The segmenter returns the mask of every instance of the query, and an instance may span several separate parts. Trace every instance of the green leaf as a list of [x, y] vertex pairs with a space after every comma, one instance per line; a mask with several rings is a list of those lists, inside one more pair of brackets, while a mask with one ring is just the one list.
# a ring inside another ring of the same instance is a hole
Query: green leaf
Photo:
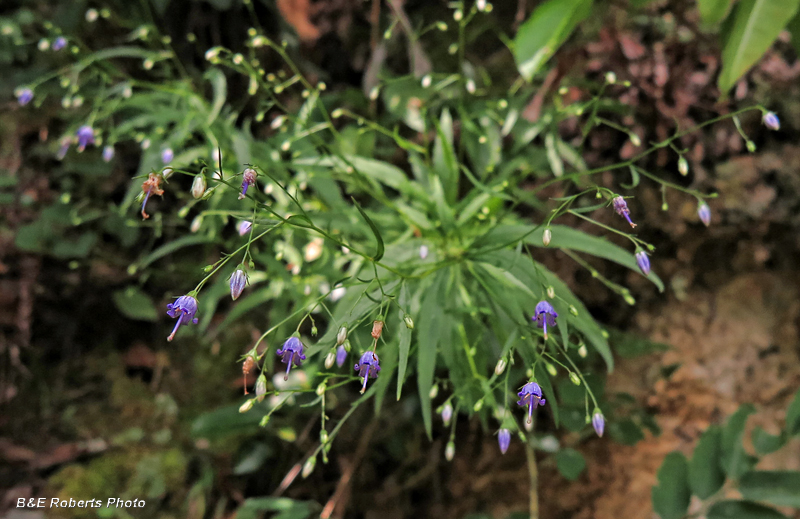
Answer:
[[205, 77], [211, 82], [213, 93], [213, 98], [212, 105], [207, 116], [206, 125], [209, 126], [216, 120], [225, 103], [227, 94], [227, 87], [225, 75], [219, 68], [211, 68], [205, 73]]
[[588, 16], [592, 5], [592, 0], [548, 0], [536, 8], [529, 19], [521, 26], [514, 40], [514, 57], [521, 75], [529, 82], [541, 67], [558, 49], [566, 40], [574, 30], [577, 24]]
[[432, 410], [430, 392], [432, 387], [436, 363], [437, 352], [443, 332], [443, 327], [449, 326], [444, 313], [444, 305], [446, 286], [450, 274], [448, 269], [442, 269], [438, 271], [431, 287], [425, 291], [425, 296], [420, 311], [417, 357], [417, 382], [425, 430], [428, 437], [432, 438]]
[[722, 454], [720, 460], [720, 466], [728, 477], [736, 479], [743, 474], [749, 469], [749, 461], [742, 444], [745, 426], [749, 415], [755, 412], [754, 407], [748, 403], [740, 407], [730, 418], [722, 431], [721, 440], [721, 444]]
[[283, 497], [263, 497], [259, 498], [252, 498], [246, 499], [236, 512], [235, 519], [258, 519], [265, 516], [262, 512], [278, 512], [274, 515], [270, 515], [271, 519], [305, 519], [310, 516], [316, 507], [316, 503], [298, 501]]
[[119, 311], [125, 316], [130, 319], [154, 322], [158, 320], [158, 313], [150, 297], [138, 288], [134, 286], [130, 286], [124, 289], [116, 291], [112, 294], [112, 300]]
[[734, 500], [727, 500], [715, 503], [709, 510], [707, 514], [707, 519], [788, 519], [783, 514], [771, 508], [751, 502]]
[[268, 410], [267, 403], [257, 403], [249, 412], [239, 413], [239, 404], [219, 408], [201, 415], [193, 421], [191, 428], [191, 436], [196, 439], [203, 438], [213, 440], [236, 434], [250, 434], [259, 430], [259, 423]]
[[737, 81], [753, 64], [757, 62], [770, 46], [797, 11], [800, 0], [741, 0], [736, 7], [732, 28], [722, 53], [722, 68], [718, 81], [718, 86], [724, 98]]
[[730, 9], [733, 0], [698, 0], [698, 7], [703, 24], [709, 27], [717, 26], [727, 15]]
[[785, 429], [789, 436], [800, 434], [800, 389], [795, 395], [795, 397], [787, 409]]
[[209, 243], [214, 241], [213, 237], [197, 235], [187, 235], [163, 245], [151, 253], [135, 265], [137, 270], [141, 270], [157, 260], [181, 248], [194, 245]]
[[399, 360], [398, 367], [397, 390], [397, 400], [399, 400], [401, 396], [402, 388], [405, 378], [412, 335], [412, 330], [407, 327], [402, 321], [402, 314], [401, 316], [401, 323], [399, 333]]
[[786, 436], [782, 434], [774, 435], [768, 433], [760, 427], [755, 427], [751, 436], [752, 442], [757, 453], [763, 455], [774, 452], [782, 447], [786, 442]]
[[586, 462], [583, 456], [577, 451], [571, 448], [567, 448], [559, 451], [556, 455], [556, 462], [559, 472], [567, 479], [573, 481], [577, 479], [580, 474], [586, 467]]
[[739, 491], [745, 499], [767, 503], [777, 506], [800, 508], [800, 471], [752, 471], [743, 475], [739, 482]]
[[702, 499], [708, 498], [721, 488], [725, 480], [725, 476], [720, 466], [721, 454], [721, 448], [720, 444], [722, 433], [720, 426], [711, 425], [702, 435], [695, 449], [689, 467], [688, 480], [692, 493]]
[[657, 476], [659, 482], [658, 486], [653, 487], [652, 494], [652, 502], [654, 510], [663, 519], [681, 519], [687, 511], [691, 496], [687, 480], [688, 474], [688, 468], [686, 458], [680, 452], [672, 452], [666, 456]]
[[379, 230], [372, 220], [365, 212], [354, 198], [351, 197], [351, 199], [361, 215], [365, 220], [373, 233], [377, 241], [377, 249], [375, 254], [372, 260], [376, 262], [382, 258], [384, 254], [384, 243]]
[[796, 53], [800, 54], [800, 11], [789, 23], [787, 27], [791, 35], [791, 42], [796, 52]]
[[458, 189], [458, 161], [455, 154], [453, 142], [453, 121], [449, 110], [443, 109], [440, 120], [436, 126], [436, 136], [433, 153], [433, 162], [434, 170], [439, 176], [442, 182], [446, 200], [451, 205], [455, 202]]

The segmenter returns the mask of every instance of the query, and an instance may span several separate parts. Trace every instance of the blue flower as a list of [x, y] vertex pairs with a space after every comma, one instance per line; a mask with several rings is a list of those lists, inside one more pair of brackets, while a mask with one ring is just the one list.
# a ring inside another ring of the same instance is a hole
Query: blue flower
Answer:
[[640, 251], [636, 252], [635, 256], [636, 262], [643, 274], [646, 276], [650, 273], [650, 263], [649, 259], [647, 255], [644, 251], [640, 250]]
[[78, 151], [81, 152], [85, 149], [88, 144], [94, 144], [94, 132], [91, 126], [87, 125], [83, 125], [76, 132], [78, 140]]
[[780, 129], [780, 123], [779, 119], [775, 113], [771, 111], [763, 113], [762, 121], [765, 126], [770, 129], [776, 131]]
[[711, 224], [711, 214], [710, 207], [704, 202], [700, 202], [698, 206], [698, 215], [703, 224], [707, 227]]
[[277, 350], [276, 354], [281, 357], [281, 362], [286, 363], [286, 371], [284, 376], [284, 380], [288, 380], [289, 374], [292, 366], [300, 367], [302, 365], [302, 361], [306, 359], [306, 357], [303, 353], [303, 345], [299, 338], [293, 336], [286, 340], [282, 348]]
[[114, 147], [110, 145], [108, 145], [104, 147], [102, 154], [103, 159], [105, 162], [109, 162], [114, 158], [115, 152]]
[[516, 403], [521, 406], [528, 406], [528, 423], [532, 423], [532, 417], [533, 409], [538, 406], [544, 406], [546, 401], [543, 397], [540, 386], [535, 382], [529, 382], [524, 385], [518, 394], [520, 400]]
[[605, 422], [604, 417], [602, 413], [599, 409], [595, 409], [592, 419], [592, 425], [595, 431], [599, 437], [603, 437], [604, 429]]
[[343, 366], [346, 360], [348, 353], [346, 349], [343, 345], [339, 345], [336, 352], [336, 363], [338, 367]]
[[22, 88], [16, 92], [16, 96], [20, 106], [24, 106], [28, 104], [32, 100], [34, 96], [33, 91], [29, 88]]
[[612, 199], [613, 208], [619, 215], [624, 217], [632, 227], [636, 227], [636, 224], [631, 221], [630, 214], [630, 210], [629, 210], [626, 202], [622, 196], [618, 196]]
[[381, 369], [379, 365], [379, 359], [376, 353], [372, 351], [366, 351], [361, 357], [358, 363], [355, 364], [354, 369], [358, 372], [358, 376], [363, 378], [363, 383], [361, 391], [362, 395], [366, 391], [367, 379], [370, 378], [376, 379]]
[[504, 428], [499, 431], [498, 437], [498, 441], [500, 449], [502, 454], [505, 454], [510, 446], [511, 436], [509, 429]]
[[166, 148], [162, 151], [161, 155], [161, 159], [163, 164], [168, 164], [172, 161], [174, 157], [174, 153], [172, 149], [170, 148]]
[[251, 222], [247, 221], [240, 221], [237, 225], [237, 231], [240, 236], [244, 236], [245, 234], [249, 233], [252, 225]]
[[256, 183], [256, 171], [248, 167], [243, 174], [243, 181], [241, 187], [241, 192], [238, 197], [240, 200], [245, 198], [248, 188]]
[[236, 300], [241, 294], [247, 283], [247, 276], [243, 269], [239, 268], [233, 274], [230, 279], [230, 284], [231, 296], [233, 300]]
[[548, 325], [552, 327], [558, 326], [555, 320], [558, 315], [552, 306], [546, 301], [540, 301], [536, 307], [534, 316], [532, 316], [532, 320], [536, 321], [538, 327], [544, 329], [544, 338], [546, 341], [548, 337], [547, 328]]
[[185, 295], [180, 297], [173, 303], [167, 305], [167, 314], [171, 317], [177, 319], [174, 329], [167, 339], [168, 341], [172, 341], [176, 333], [181, 325], [192, 323], [197, 325], [198, 319], [194, 317], [197, 311], [197, 301], [193, 296]]
[[65, 37], [62, 36], [58, 36], [54, 41], [51, 47], [53, 51], [58, 51], [62, 49], [67, 46], [67, 41]]

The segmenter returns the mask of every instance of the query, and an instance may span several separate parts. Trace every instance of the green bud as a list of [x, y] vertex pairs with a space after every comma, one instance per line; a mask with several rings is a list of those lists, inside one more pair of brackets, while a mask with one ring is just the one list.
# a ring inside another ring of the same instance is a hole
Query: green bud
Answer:
[[578, 353], [581, 358], [586, 358], [588, 354], [587, 348], [586, 348], [585, 344], [581, 344], [578, 350]]
[[482, 409], [483, 405], [483, 401], [481, 400], [480, 400], [476, 402], [473, 407], [474, 412], [478, 412]]
[[545, 363], [546, 369], [551, 376], [556, 376], [557, 374], [557, 370], [553, 364], [546, 362]]
[[431, 387], [429, 394], [430, 399], [435, 399], [438, 395], [439, 388], [437, 383]]
[[347, 337], [347, 325], [345, 322], [340, 328], [337, 335], [336, 342], [336, 346], [342, 345], [345, 341]]
[[327, 388], [327, 386], [325, 382], [323, 382], [318, 385], [316, 389], [316, 393], [318, 396], [322, 396], [325, 392]]
[[574, 372], [570, 372], [569, 377], [571, 382], [575, 385], [580, 385], [581, 383], [580, 377], [575, 373]]
[[453, 441], [452, 440], [447, 443], [445, 451], [445, 457], [448, 462], [453, 460], [455, 453], [455, 445]]
[[351, 351], [351, 345], [349, 340], [345, 340], [343, 344], [343, 345], [345, 349], [348, 353]]
[[579, 314], [577, 309], [574, 305], [570, 305], [569, 307], [569, 311], [572, 315], [577, 317]]
[[240, 406], [239, 411], [240, 413], [244, 413], [252, 409], [255, 403], [255, 399], [248, 399], [247, 401]]
[[314, 326], [312, 326], [311, 332], [312, 336], [317, 336], [318, 332], [318, 329], [315, 324]]
[[626, 303], [630, 305], [630, 306], [634, 306], [636, 303], [635, 298], [628, 293], [625, 293], [623, 297]]
[[555, 294], [554, 287], [552, 286], [548, 286], [546, 291], [548, 298], [552, 299], [555, 298]]
[[747, 150], [752, 153], [756, 151], [756, 146], [754, 142], [748, 140], [746, 143]]
[[680, 156], [678, 162], [678, 170], [681, 175], [684, 176], [688, 175], [689, 169], [688, 161], [682, 156]]
[[407, 328], [413, 330], [414, 328], [414, 322], [412, 318], [408, 315], [404, 315], [404, 321]]
[[327, 355], [324, 361], [324, 365], [326, 369], [331, 369], [335, 361], [336, 354], [335, 351], [330, 351]]
[[326, 430], [324, 430], [324, 429], [320, 431], [320, 442], [323, 444], [327, 443], [329, 438], [329, 436]]
[[264, 427], [269, 423], [270, 419], [270, 415], [265, 415], [261, 420], [259, 424], [262, 427]]
[[507, 363], [505, 359], [504, 358], [500, 358], [497, 363], [494, 371], [497, 376], [500, 376], [504, 371], [506, 367]]
[[303, 467], [301, 475], [304, 479], [308, 477], [314, 470], [316, 463], [316, 456], [311, 456], [305, 463]]

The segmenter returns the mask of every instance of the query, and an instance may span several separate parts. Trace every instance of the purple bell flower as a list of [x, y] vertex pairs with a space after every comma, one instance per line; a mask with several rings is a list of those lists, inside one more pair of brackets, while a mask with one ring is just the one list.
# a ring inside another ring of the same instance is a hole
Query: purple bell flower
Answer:
[[532, 320], [536, 321], [538, 327], [543, 328], [544, 334], [544, 338], [546, 341], [548, 337], [547, 326], [555, 327], [557, 324], [555, 318], [559, 316], [555, 311], [551, 304], [546, 301], [540, 301], [535, 308], [535, 314], [532, 318]]
[[102, 154], [103, 159], [105, 162], [109, 162], [114, 158], [115, 152], [114, 147], [110, 145], [108, 145], [104, 147]]
[[518, 394], [520, 399], [517, 403], [519, 406], [528, 406], [528, 423], [532, 423], [532, 417], [533, 409], [538, 406], [544, 406], [546, 401], [543, 397], [540, 386], [535, 382], [529, 382], [524, 385]]
[[241, 187], [241, 192], [238, 197], [240, 200], [245, 198], [248, 188], [256, 183], [256, 171], [248, 167], [243, 174], [243, 181]]
[[166, 148], [162, 151], [161, 155], [161, 159], [163, 164], [168, 164], [172, 161], [174, 157], [174, 153], [172, 149], [170, 148]]
[[645, 276], [649, 275], [650, 271], [650, 263], [649, 259], [647, 255], [644, 251], [640, 250], [640, 251], [636, 252], [635, 257], [637, 265]]
[[94, 132], [91, 126], [87, 125], [83, 125], [76, 132], [78, 140], [78, 151], [81, 152], [85, 149], [88, 144], [94, 144]]
[[28, 104], [32, 100], [34, 96], [33, 91], [29, 88], [24, 88], [17, 91], [16, 94], [17, 99], [20, 106], [24, 106]]
[[192, 323], [197, 324], [198, 320], [195, 316], [197, 309], [197, 301], [193, 296], [185, 295], [180, 297], [173, 303], [167, 305], [167, 314], [171, 317], [177, 319], [174, 329], [167, 339], [168, 341], [172, 341], [181, 325]]
[[705, 202], [701, 202], [698, 206], [698, 215], [703, 224], [707, 227], [711, 224], [711, 214], [710, 207]]
[[249, 233], [252, 225], [251, 222], [247, 221], [240, 221], [237, 225], [237, 231], [240, 236], [244, 236], [244, 235]]
[[603, 437], [605, 422], [604, 417], [602, 413], [599, 409], [595, 409], [592, 419], [592, 425], [595, 431], [599, 437]]
[[54, 41], [51, 47], [53, 51], [59, 51], [66, 47], [67, 43], [67, 41], [65, 37], [61, 36], [58, 36]]
[[363, 378], [363, 383], [361, 391], [362, 395], [366, 390], [367, 382], [368, 378], [376, 378], [381, 369], [379, 365], [379, 359], [376, 353], [372, 351], [366, 351], [361, 357], [358, 363], [356, 363], [354, 367], [355, 371], [358, 371], [358, 376]]
[[500, 449], [502, 454], [505, 454], [510, 446], [511, 436], [509, 429], [504, 428], [499, 431], [498, 437], [498, 441]]
[[624, 217], [632, 227], [636, 227], [636, 224], [631, 221], [630, 214], [630, 210], [629, 210], [626, 202], [622, 196], [618, 196], [612, 199], [613, 208], [619, 215]]
[[281, 357], [281, 362], [286, 363], [286, 371], [284, 376], [284, 380], [288, 380], [289, 375], [292, 365], [299, 367], [302, 365], [302, 361], [306, 359], [306, 357], [303, 353], [303, 345], [299, 338], [293, 336], [286, 340], [282, 348], [277, 350], [276, 354]]
[[343, 366], [346, 360], [348, 353], [343, 345], [339, 345], [336, 352], [336, 363], [338, 367]]
[[764, 113], [762, 120], [763, 123], [768, 129], [776, 131], [780, 129], [780, 123], [779, 119], [775, 113], [771, 111]]
[[240, 296], [247, 283], [247, 276], [244, 270], [240, 268], [236, 270], [230, 279], [231, 296], [234, 301]]

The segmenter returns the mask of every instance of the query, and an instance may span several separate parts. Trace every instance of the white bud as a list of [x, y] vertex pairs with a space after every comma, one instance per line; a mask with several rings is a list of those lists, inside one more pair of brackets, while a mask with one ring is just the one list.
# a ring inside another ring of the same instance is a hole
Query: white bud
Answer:
[[547, 289], [547, 294], [548, 298], [552, 299], [555, 298], [555, 294], [554, 287], [550, 286], [548, 286]]
[[301, 475], [304, 479], [308, 477], [314, 470], [316, 462], [316, 457], [314, 456], [308, 459], [305, 463], [303, 467]]
[[325, 368], [327, 369], [331, 369], [335, 361], [336, 355], [334, 351], [328, 353], [325, 359], [324, 364]]
[[454, 457], [455, 453], [455, 446], [453, 441], [449, 441], [446, 446], [445, 451], [445, 457], [447, 461], [452, 461]]
[[438, 385], [433, 385], [430, 390], [429, 392], [429, 396], [431, 399], [435, 399], [438, 395], [439, 388]]
[[582, 358], [587, 358], [585, 357], [589, 354], [588, 353], [586, 346], [583, 344], [579, 347], [578, 352], [579, 356]]
[[425, 75], [422, 79], [421, 84], [423, 88], [427, 88], [431, 85], [432, 79], [430, 75], [428, 74], [429, 75]]
[[635, 133], [631, 133], [630, 136], [630, 140], [633, 145], [637, 147], [641, 145], [641, 141], [639, 136]]
[[207, 186], [207, 182], [203, 174], [198, 174], [194, 179], [192, 185], [191, 191], [193, 198], [198, 199], [202, 198], [206, 190]]
[[250, 410], [254, 406], [255, 400], [256, 399], [248, 399], [247, 401], [240, 406], [239, 411], [240, 413], [244, 413]]
[[318, 385], [315, 392], [318, 396], [322, 396], [325, 392], [327, 388], [327, 386], [325, 382], [323, 382]]
[[500, 376], [504, 371], [507, 365], [507, 361], [503, 358], [500, 358], [497, 363], [494, 371], [497, 376]]
[[468, 93], [473, 94], [475, 93], [476, 89], [476, 84], [474, 80], [470, 79], [466, 81], [466, 89]]
[[549, 229], [545, 229], [543, 233], [543, 237], [542, 239], [544, 246], [549, 246], [552, 237], [551, 230]]
[[617, 79], [615, 73], [613, 72], [607, 72], [605, 76], [605, 79], [606, 83], [611, 84], [615, 84]]
[[346, 325], [342, 325], [339, 330], [337, 334], [336, 342], [336, 346], [342, 345], [346, 339], [347, 337], [347, 329]]
[[689, 168], [688, 161], [682, 156], [681, 155], [678, 161], [678, 169], [679, 173], [683, 176], [687, 175], [689, 171]]
[[203, 220], [203, 216], [202, 215], [198, 215], [198, 216], [194, 218], [190, 226], [190, 230], [192, 233], [196, 233], [200, 228], [202, 224]]
[[93, 8], [87, 10], [85, 14], [85, 18], [87, 22], [91, 23], [95, 22], [98, 18], [99, 14], [97, 10]]

